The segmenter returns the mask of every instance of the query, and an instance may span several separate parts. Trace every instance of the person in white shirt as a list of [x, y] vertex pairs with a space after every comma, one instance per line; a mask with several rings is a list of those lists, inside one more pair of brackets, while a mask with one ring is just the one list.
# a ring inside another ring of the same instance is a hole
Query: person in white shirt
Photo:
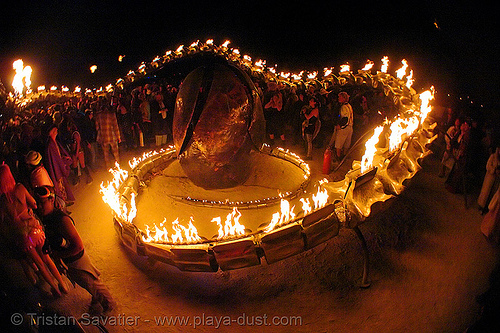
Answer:
[[349, 95], [345, 92], [340, 92], [338, 95], [338, 100], [341, 105], [340, 111], [339, 113], [340, 119], [338, 123], [335, 128], [335, 150], [337, 159], [340, 160], [346, 152], [350, 147], [352, 138], [353, 130], [353, 111], [352, 107], [349, 103]]

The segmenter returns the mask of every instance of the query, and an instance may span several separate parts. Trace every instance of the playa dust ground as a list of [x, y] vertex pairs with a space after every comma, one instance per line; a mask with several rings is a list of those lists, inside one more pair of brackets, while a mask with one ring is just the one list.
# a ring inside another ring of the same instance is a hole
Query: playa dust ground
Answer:
[[[489, 287], [488, 278], [495, 265], [496, 253], [480, 232], [481, 216], [474, 204], [477, 196], [469, 195], [469, 209], [465, 208], [463, 195], [451, 194], [445, 190], [442, 178], [437, 177], [438, 159], [432, 155], [422, 162], [423, 169], [408, 183], [404, 192], [392, 201], [391, 205], [385, 212], [369, 217], [361, 227], [371, 253], [370, 272], [371, 287], [364, 289], [359, 287], [363, 264], [361, 244], [352, 230], [342, 229], [338, 236], [304, 253], [270, 265], [266, 264], [227, 272], [205, 273], [181, 272], [176, 268], [135, 255], [121, 245], [114, 231], [111, 211], [100, 197], [99, 186], [102, 181], [110, 179], [110, 174], [102, 169], [94, 173], [94, 182], [90, 185], [80, 184], [75, 188], [77, 200], [71, 210], [89, 255], [102, 274], [102, 280], [107, 284], [117, 303], [116, 309], [110, 313], [106, 327], [110, 332], [171, 332], [228, 330], [250, 332], [462, 332], [478, 318], [480, 308], [475, 298]], [[68, 295], [52, 304], [55, 308], [78, 317], [83, 314], [90, 299], [85, 291], [77, 287]], [[310, 168], [316, 178], [321, 178], [322, 150], [317, 148]], [[196, 188], [189, 187], [193, 196], [198, 195]], [[85, 326], [89, 332], [97, 331], [95, 327]], [[122, 164], [126, 165], [127, 155], [123, 153]], [[177, 318], [178, 322], [168, 324], [168, 320]], [[270, 169], [267, 177], [274, 177]], [[266, 178], [265, 167], [261, 175]], [[163, 203], [156, 198], [158, 206]]]

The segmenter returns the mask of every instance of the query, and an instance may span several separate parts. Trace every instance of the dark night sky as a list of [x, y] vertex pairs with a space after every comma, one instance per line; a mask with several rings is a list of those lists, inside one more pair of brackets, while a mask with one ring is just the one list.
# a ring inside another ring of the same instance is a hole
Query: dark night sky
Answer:
[[[211, 38], [219, 45], [227, 38], [244, 53], [253, 57], [266, 59], [269, 64], [278, 64], [278, 70], [319, 69], [332, 65], [338, 70], [340, 64], [349, 61], [353, 69], [360, 68], [368, 58], [375, 61], [378, 67], [382, 55], [389, 55], [392, 62], [391, 72], [400, 67], [399, 61], [405, 57], [416, 74], [416, 88], [434, 84], [438, 90], [475, 96], [479, 101], [498, 104], [499, 65], [494, 61], [500, 50], [497, 35], [500, 30], [493, 16], [496, 11], [494, 2], [484, 6], [477, 2], [427, 1], [396, 2], [334, 1], [283, 2], [239, 1], [226, 2], [216, 1], [102, 1], [82, 1], [38, 2], [15, 1], [2, 11], [0, 49], [0, 78], [9, 91], [13, 75], [12, 62], [20, 57], [33, 68], [33, 86], [66, 84], [71, 88], [78, 84], [86, 86], [110, 83], [123, 76], [131, 69], [135, 70], [142, 61], [151, 61], [154, 57], [180, 45]], [[97, 72], [91, 76], [89, 68], [93, 63], [98, 66]], [[119, 54], [126, 54], [125, 60], [120, 64], [117, 59]]]

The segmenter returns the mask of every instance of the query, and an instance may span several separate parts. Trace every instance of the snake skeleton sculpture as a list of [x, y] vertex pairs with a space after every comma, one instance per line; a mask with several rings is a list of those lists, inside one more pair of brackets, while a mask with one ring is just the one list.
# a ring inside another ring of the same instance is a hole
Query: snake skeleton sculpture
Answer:
[[[134, 252], [175, 266], [184, 271], [214, 272], [218, 270], [230, 270], [262, 264], [262, 260], [272, 263], [306, 251], [338, 235], [341, 228], [349, 228], [355, 231], [363, 246], [365, 263], [361, 286], [368, 286], [368, 249], [358, 226], [375, 210], [385, 210], [383, 203], [401, 193], [404, 189], [403, 182], [413, 177], [420, 168], [419, 161], [430, 153], [428, 145], [435, 137], [432, 133], [436, 124], [429, 116], [434, 92], [433, 88], [419, 94], [412, 88], [413, 75], [404, 59], [394, 78], [388, 71], [389, 58], [383, 57], [380, 71], [373, 70], [374, 63], [370, 61], [360, 70], [353, 72], [347, 64], [342, 65], [339, 74], [326, 67], [322, 76], [316, 72], [276, 73], [275, 67], [267, 67], [264, 60], [253, 61], [249, 56], [240, 54], [238, 49], [229, 47], [229, 40], [217, 47], [211, 39], [204, 43], [199, 41], [166, 53], [130, 72], [106, 89], [122, 89], [131, 83], [158, 71], [169, 64], [185, 59], [198, 57], [197, 67], [184, 78], [177, 97], [173, 130], [175, 145], [146, 153], [129, 161], [129, 172], [118, 165], [110, 170], [114, 179], [101, 183], [101, 194], [113, 211], [115, 228], [122, 242]], [[370, 132], [371, 136], [365, 143], [365, 153], [360, 161], [354, 161], [350, 170], [341, 181], [330, 182], [325, 179], [312, 185], [309, 165], [296, 154], [283, 148], [273, 148], [263, 143], [265, 125], [260, 96], [253, 83], [253, 79], [299, 87], [313, 86], [331, 91], [354, 87], [381, 92], [392, 103], [397, 115], [394, 119], [388, 119]], [[251, 161], [251, 150], [289, 164], [303, 176], [295, 188], [273, 196], [241, 200], [194, 198], [187, 194], [176, 199], [196, 207], [226, 209], [227, 215], [202, 222], [197, 220], [165, 222], [152, 226], [143, 220], [144, 228], [138, 228], [136, 200], [145, 186], [144, 179], [154, 174], [176, 159], [190, 180], [197, 186], [214, 190], [234, 187], [244, 183], [249, 176], [247, 166]], [[253, 227], [242, 224], [242, 211], [265, 209], [276, 209], [271, 218]], [[196, 224], [211, 222], [218, 225], [216, 236], [199, 235]]]

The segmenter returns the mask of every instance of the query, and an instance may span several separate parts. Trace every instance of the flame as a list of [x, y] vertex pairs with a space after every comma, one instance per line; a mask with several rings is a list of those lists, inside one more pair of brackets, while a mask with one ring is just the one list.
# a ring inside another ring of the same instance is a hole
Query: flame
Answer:
[[213, 45], [214, 41], [213, 39], [209, 39], [204, 43], [208, 45]]
[[31, 80], [32, 68], [29, 66], [24, 67], [23, 59], [19, 59], [13, 62], [13, 68], [16, 73], [12, 82], [13, 87], [16, 95], [23, 95], [24, 88], [26, 88], [26, 93], [31, 93]]
[[39, 92], [47, 90], [46, 89], [45, 85], [40, 85], [42, 86], [38, 86], [37, 91]]
[[76, 86], [74, 90], [74, 93], [80, 93], [81, 91], [81, 87], [80, 86]]
[[293, 79], [298, 81], [301, 80], [303, 75], [304, 71], [299, 72], [301, 73], [296, 74], [292, 74]]
[[240, 219], [242, 215], [235, 206], [230, 214], [229, 212], [223, 225], [221, 217], [216, 217], [211, 220], [211, 222], [216, 222], [219, 228], [218, 231], [218, 239], [221, 239], [236, 236], [240, 236], [245, 234], [245, 226], [239, 223], [239, 219]]
[[62, 87], [61, 85], [61, 91], [64, 92], [69, 92], [69, 88], [68, 87], [63, 85]]
[[366, 171], [370, 168], [372, 167], [373, 159], [374, 155], [376, 151], [376, 146], [379, 140], [379, 137], [383, 129], [383, 125], [381, 125], [376, 128], [375, 127], [374, 133], [371, 138], [366, 141], [365, 146], [365, 152], [362, 158], [361, 163], [361, 173], [365, 172]]
[[419, 122], [418, 118], [415, 116], [404, 119], [405, 118], [399, 118], [395, 120], [391, 123], [390, 128], [391, 133], [389, 137], [389, 151], [392, 151], [400, 147], [404, 139], [409, 136], [418, 128]]
[[312, 210], [312, 207], [311, 207], [309, 198], [300, 198], [300, 200], [302, 203], [302, 208], [304, 216], [310, 214]]
[[138, 66], [138, 71], [144, 73], [146, 69], [146, 65], [143, 61], [139, 67]]
[[265, 60], [260, 59], [256, 61], [254, 65], [257, 67], [264, 68], [266, 65], [266, 60]]
[[118, 57], [118, 61], [121, 62], [122, 62], [125, 56], [126, 55], [119, 55]]
[[317, 76], [318, 72], [316, 71], [312, 71], [314, 72], [310, 73], [307, 75], [308, 79], [314, 80]]
[[91, 65], [93, 66], [89, 66], [91, 67], [89, 68], [91, 73], [94, 73], [97, 69], [97, 65]]
[[382, 61], [381, 72], [383, 73], [387, 73], [388, 70], [389, 60], [388, 56], [384, 56], [381, 60]]
[[415, 80], [413, 77], [413, 70], [410, 70], [410, 74], [406, 77], [407, 81], [406, 85], [408, 89], [410, 89]]
[[193, 218], [191, 217], [187, 227], [181, 225], [177, 219], [172, 222], [172, 227], [175, 233], [171, 235], [171, 239], [172, 243], [191, 243], [201, 241], [201, 237], [199, 237], [198, 232], [193, 223]]
[[396, 71], [397, 78], [402, 79], [403, 79], [406, 74], [406, 69], [407, 71], [408, 65], [406, 59], [404, 59], [400, 62], [403, 64], [401, 68]]
[[228, 40], [226, 40], [221, 46], [221, 47], [225, 48], [229, 47], [228, 46], [231, 42]]
[[171, 223], [173, 232], [169, 239], [169, 234], [167, 229], [165, 226], [166, 222], [166, 218], [158, 225], [154, 224], [152, 229], [147, 224], [145, 230], [145, 235], [142, 236], [142, 240], [145, 242], [172, 243], [180, 244], [181, 243], [193, 243], [198, 242], [202, 240], [198, 233], [196, 228], [193, 223], [193, 218], [191, 217], [187, 227], [180, 224], [178, 218]]
[[57, 86], [51, 86], [50, 90], [52, 91], [56, 91], [57, 90]]
[[435, 90], [433, 86], [431, 86], [431, 88], [425, 92], [421, 93], [419, 97], [421, 101], [420, 112], [420, 124], [422, 124], [425, 120], [430, 112], [432, 111], [432, 107], [430, 103], [431, 100], [434, 99], [434, 94]]
[[[144, 152], [141, 157], [134, 157], [130, 160], [128, 161], [129, 167], [134, 170], [137, 166], [139, 164], [146, 159], [147, 159], [158, 154], [162, 153], [166, 151], [163, 147], [158, 151], [155, 150], [147, 152]], [[171, 150], [175, 149], [173, 146], [169, 146], [167, 150]]]
[[374, 65], [374, 62], [370, 60], [367, 60], [367, 62], [365, 65], [361, 70], [364, 71], [370, 71]]
[[180, 45], [176, 50], [175, 52], [178, 53], [182, 52], [183, 48], [184, 50], [184, 45]]
[[340, 66], [340, 70], [341, 74], [343, 72], [349, 72], [350, 70], [350, 65], [347, 63]]
[[314, 209], [316, 210], [322, 208], [327, 204], [328, 200], [328, 191], [327, 193], [326, 189], [322, 190], [321, 189], [319, 186], [318, 189], [317, 193], [312, 195], [312, 199], [314, 204]]
[[330, 68], [325, 67], [323, 70], [324, 72], [324, 77], [327, 77], [332, 74], [334, 67], [330, 67]]
[[100, 186], [100, 192], [102, 196], [103, 201], [108, 204], [118, 217], [126, 221], [131, 223], [135, 217], [137, 212], [135, 201], [135, 195], [131, 193], [130, 212], [127, 207], [126, 203], [121, 201], [121, 195], [118, 190], [123, 181], [127, 179], [128, 175], [127, 171], [120, 168], [118, 162], [115, 163], [115, 168], [108, 170], [113, 174], [113, 179], [106, 184], [103, 181]]
[[288, 79], [290, 76], [292, 74], [288, 72], [288, 73], [281, 72], [280, 75], [280, 77], [284, 79]]
[[265, 232], [269, 232], [273, 230], [276, 226], [280, 226], [291, 220], [295, 219], [295, 214], [293, 211], [295, 207], [295, 206], [290, 207], [290, 202], [284, 199], [281, 199], [280, 208], [280, 212], [277, 212], [273, 214], [270, 224], [265, 228]]

